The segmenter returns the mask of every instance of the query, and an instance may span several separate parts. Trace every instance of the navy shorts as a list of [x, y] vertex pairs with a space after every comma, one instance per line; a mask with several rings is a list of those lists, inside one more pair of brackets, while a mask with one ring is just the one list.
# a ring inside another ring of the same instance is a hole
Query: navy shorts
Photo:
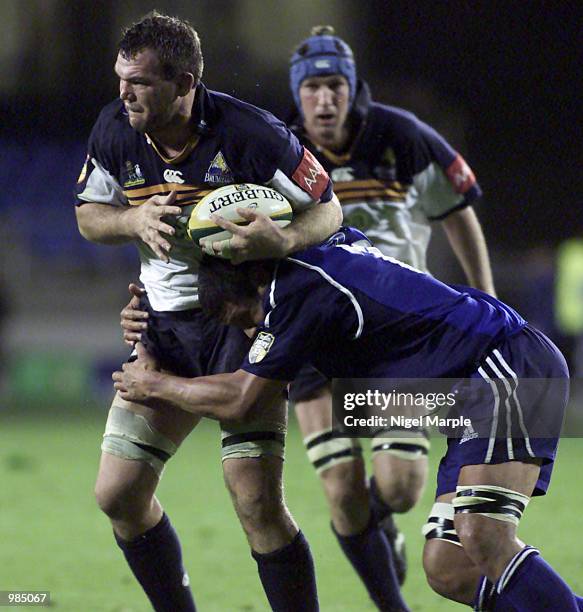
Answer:
[[331, 382], [330, 380], [311, 365], [305, 364], [300, 370], [293, 382], [289, 384], [288, 396], [289, 400], [295, 403], [311, 399], [314, 393]]
[[473, 393], [473, 400], [461, 407], [461, 414], [478, 423], [477, 430], [487, 434], [477, 434], [473, 427], [460, 437], [448, 438], [447, 452], [439, 464], [436, 496], [455, 492], [461, 468], [466, 465], [497, 464], [514, 460], [523, 461], [535, 458], [542, 459], [541, 471], [533, 495], [544, 495], [549, 484], [559, 440], [559, 434], [568, 399], [568, 369], [564, 357], [553, 343], [542, 333], [528, 325], [519, 332], [505, 340], [482, 359], [471, 380], [479, 387], [480, 393]]
[[146, 296], [140, 301], [140, 308], [149, 313], [147, 332], [142, 332], [142, 342], [150, 354], [156, 358], [161, 368], [179, 376], [191, 378], [202, 376], [237, 371], [250, 347], [250, 340], [240, 329], [222, 324], [216, 320], [203, 314], [199, 308], [182, 311], [168, 311], [160, 312], [152, 309]]

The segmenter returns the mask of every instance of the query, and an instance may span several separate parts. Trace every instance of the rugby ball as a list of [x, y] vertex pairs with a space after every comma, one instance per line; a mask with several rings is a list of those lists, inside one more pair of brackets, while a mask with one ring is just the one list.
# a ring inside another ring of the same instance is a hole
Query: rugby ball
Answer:
[[238, 225], [247, 225], [249, 222], [238, 215], [237, 208], [249, 208], [272, 218], [279, 226], [283, 227], [290, 223], [293, 214], [291, 205], [285, 197], [274, 189], [264, 186], [253, 184], [233, 184], [218, 188], [205, 196], [194, 207], [190, 215], [187, 232], [191, 239], [198, 245], [205, 242], [225, 240], [232, 237], [232, 233], [220, 227], [211, 219], [211, 215], [216, 214]]

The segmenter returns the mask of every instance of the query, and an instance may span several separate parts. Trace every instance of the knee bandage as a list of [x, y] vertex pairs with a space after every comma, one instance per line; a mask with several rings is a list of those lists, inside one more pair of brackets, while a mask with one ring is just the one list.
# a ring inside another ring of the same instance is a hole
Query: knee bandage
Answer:
[[416, 460], [426, 456], [430, 448], [430, 444], [427, 433], [424, 429], [410, 430], [399, 430], [398, 435], [395, 435], [396, 429], [384, 429], [377, 431], [371, 441], [371, 446], [373, 457], [380, 453], [388, 453], [398, 458], [408, 460]]
[[497, 520], [518, 524], [529, 501], [529, 497], [520, 493], [498, 486], [477, 485], [473, 486], [456, 486], [456, 496], [452, 502], [456, 514], [479, 514]]
[[221, 455], [222, 460], [238, 458], [256, 458], [269, 455], [284, 458], [286, 423], [262, 422], [253, 422], [253, 423], [229, 426], [221, 431], [222, 444]]
[[450, 503], [436, 502], [433, 506], [427, 522], [422, 528], [422, 533], [426, 539], [439, 539], [445, 541], [461, 546], [461, 544], [454, 525], [454, 506]]
[[144, 416], [135, 413], [130, 410], [114, 404], [110, 410], [106, 425], [101, 447], [102, 451], [125, 459], [145, 462], [149, 464], [159, 477], [161, 477], [166, 461], [175, 454], [177, 447], [173, 442], [152, 427]]
[[357, 458], [362, 456], [362, 449], [358, 440], [353, 438], [339, 438], [331, 428], [311, 434], [304, 439], [304, 443], [306, 447], [309, 460], [312, 463], [318, 474], [338, 464], [353, 461]]

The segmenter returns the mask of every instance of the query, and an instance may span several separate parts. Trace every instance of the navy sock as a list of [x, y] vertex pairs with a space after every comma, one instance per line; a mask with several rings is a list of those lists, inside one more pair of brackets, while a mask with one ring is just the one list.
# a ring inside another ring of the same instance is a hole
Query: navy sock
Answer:
[[517, 612], [532, 612], [545, 611], [578, 612], [579, 608], [574, 594], [565, 582], [541, 556], [537, 549], [527, 546], [513, 557], [496, 584], [498, 595], [494, 610], [502, 612], [507, 610], [512, 605]]
[[128, 542], [123, 540], [114, 532], [115, 538], [135, 576], [144, 590], [156, 612], [195, 612], [196, 608], [194, 603], [187, 576], [182, 565], [182, 557], [179, 539], [165, 513], [158, 524], [135, 539]]
[[263, 554], [252, 551], [252, 555], [257, 563], [259, 575], [265, 592], [273, 612], [318, 612], [319, 608], [314, 564], [309, 545], [300, 530], [291, 543], [273, 552]]
[[379, 523], [383, 519], [389, 514], [393, 513], [392, 508], [382, 499], [374, 476], [372, 476], [369, 481], [369, 502], [371, 514], [373, 515], [375, 522]]
[[403, 612], [409, 610], [401, 595], [399, 585], [393, 563], [391, 550], [386, 535], [379, 528], [371, 513], [371, 518], [366, 529], [360, 534], [345, 536], [338, 534], [332, 525], [333, 530], [344, 553], [362, 580], [371, 598], [379, 609], [385, 612]]

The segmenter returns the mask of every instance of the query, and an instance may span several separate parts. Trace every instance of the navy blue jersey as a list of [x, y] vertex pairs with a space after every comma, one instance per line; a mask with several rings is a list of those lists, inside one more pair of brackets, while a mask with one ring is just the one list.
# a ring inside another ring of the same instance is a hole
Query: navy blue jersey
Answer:
[[312, 143], [301, 126], [294, 126], [294, 131], [319, 160], [334, 182], [334, 190], [342, 205], [345, 223], [363, 230], [382, 252], [422, 270], [426, 270], [426, 253], [431, 233], [430, 221], [440, 219], [469, 204], [482, 194], [472, 171], [459, 153], [455, 151], [439, 133], [411, 113], [401, 109], [371, 101], [367, 85], [361, 81], [353, 110], [353, 117], [360, 127], [348, 151], [342, 156]]
[[176, 204], [184, 206], [184, 214], [178, 219], [176, 235], [168, 239], [172, 244], [170, 263], [160, 261], [146, 244], [138, 243], [142, 265], [141, 277], [154, 310], [184, 310], [197, 305], [197, 264], [195, 250], [186, 233], [186, 226], [191, 210], [198, 201], [213, 189], [228, 184], [245, 182], [269, 185], [284, 194], [297, 211], [332, 198], [331, 182], [319, 163], [299, 142], [283, 123], [268, 112], [224, 94], [207, 90], [199, 84], [193, 109], [193, 136], [181, 154], [171, 160], [163, 155], [149, 137], [131, 128], [122, 100], [116, 100], [103, 109], [90, 136], [87, 159], [77, 183], [78, 204], [94, 202], [118, 206], [134, 206], [142, 204], [153, 196], [177, 192]]
[[291, 381], [304, 363], [311, 363], [329, 378], [348, 378], [465, 377], [475, 370], [481, 357], [505, 338], [519, 332], [526, 323], [514, 310], [489, 295], [474, 289], [447, 286], [430, 276], [383, 254], [374, 247], [341, 244], [335, 246], [321, 245], [290, 256], [278, 264], [270, 287], [265, 296], [265, 321], [259, 328], [253, 345], [242, 368], [260, 377]]

